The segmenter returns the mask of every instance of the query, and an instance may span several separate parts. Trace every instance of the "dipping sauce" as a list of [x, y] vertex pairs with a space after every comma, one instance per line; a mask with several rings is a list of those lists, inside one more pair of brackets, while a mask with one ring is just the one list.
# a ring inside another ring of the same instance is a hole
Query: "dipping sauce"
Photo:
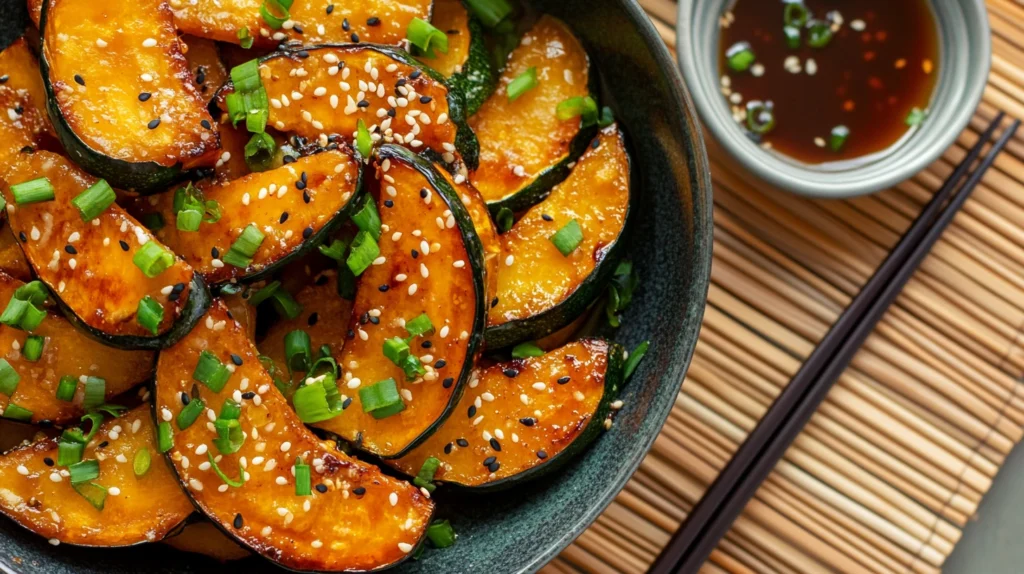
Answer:
[[719, 49], [721, 90], [735, 118], [761, 146], [803, 163], [822, 164], [847, 160], [872, 161], [913, 132], [927, 117], [929, 103], [938, 78], [939, 47], [936, 20], [927, 0], [735, 0], [720, 19]]

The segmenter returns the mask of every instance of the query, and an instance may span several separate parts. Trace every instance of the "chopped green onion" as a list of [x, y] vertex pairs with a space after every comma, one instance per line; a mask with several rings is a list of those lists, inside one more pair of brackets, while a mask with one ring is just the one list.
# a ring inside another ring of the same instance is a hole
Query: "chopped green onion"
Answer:
[[277, 30], [282, 28], [284, 22], [290, 19], [289, 9], [292, 4], [292, 0], [264, 0], [260, 9], [260, 13], [263, 19], [271, 29]]
[[906, 125], [912, 127], [920, 125], [923, 122], [927, 115], [927, 113], [919, 108], [915, 107], [910, 111], [905, 121]]
[[179, 230], [189, 232], [196, 232], [199, 230], [203, 217], [203, 213], [199, 211], [190, 209], [178, 211], [176, 218], [176, 228]]
[[105, 505], [105, 500], [108, 493], [107, 488], [95, 483], [90, 482], [88, 483], [72, 483], [72, 487], [75, 491], [89, 502], [96, 509], [102, 511]]
[[396, 365], [401, 366], [409, 355], [410, 349], [408, 343], [403, 339], [399, 337], [395, 337], [387, 340], [383, 343], [383, 355]]
[[287, 361], [287, 366], [290, 371], [295, 372], [297, 371], [306, 372], [310, 366], [312, 355], [311, 341], [308, 333], [300, 329], [287, 333], [284, 338], [284, 345]]
[[273, 305], [279, 314], [290, 319], [294, 319], [302, 313], [302, 307], [292, 296], [286, 289], [281, 288], [276, 290], [271, 296]]
[[263, 367], [274, 382], [275, 386], [286, 398], [293, 394], [291, 381], [286, 379], [282, 376], [281, 371], [276, 365], [273, 359], [264, 355], [258, 355], [258, 360]]
[[226, 95], [224, 100], [227, 110], [228, 116], [233, 126], [237, 126], [238, 122], [245, 118], [247, 114], [242, 96], [242, 94], [237, 92], [233, 92]]
[[791, 0], [786, 3], [784, 10], [784, 16], [783, 21], [786, 26], [801, 27], [807, 23], [810, 17], [810, 12], [804, 4], [802, 0]]
[[408, 25], [406, 35], [412, 46], [418, 49], [421, 53], [430, 58], [436, 58], [435, 48], [442, 53], [448, 54], [448, 39], [446, 34], [429, 23], [419, 18], [413, 18]]
[[296, 496], [307, 496], [311, 495], [311, 481], [310, 466], [303, 461], [302, 458], [297, 458], [294, 467], [295, 475], [295, 492]]
[[84, 444], [86, 444], [94, 438], [98, 433], [104, 418], [103, 414], [96, 412], [89, 412], [81, 417], [81, 421], [90, 423], [88, 434], [83, 435], [80, 427], [72, 429], [67, 429], [61, 436], [69, 440], [78, 440]]
[[601, 113], [598, 122], [598, 126], [602, 128], [607, 127], [613, 124], [615, 120], [613, 110], [607, 106], [602, 106]]
[[86, 222], [91, 221], [97, 217], [116, 201], [116, 195], [114, 191], [105, 180], [101, 179], [78, 195], [72, 200], [72, 204], [79, 210], [82, 220]]
[[261, 86], [252, 91], [242, 93], [241, 98], [243, 109], [245, 113], [246, 127], [248, 131], [255, 134], [259, 134], [264, 132], [269, 118], [269, 108], [270, 110], [269, 98], [265, 89]]
[[188, 404], [183, 407], [176, 418], [176, 424], [180, 430], [185, 430], [191, 426], [205, 410], [205, 403], [201, 397], [193, 397]]
[[801, 32], [800, 28], [793, 26], [785, 26], [783, 29], [783, 33], [788, 47], [792, 49], [798, 49], [801, 44]]
[[575, 251], [583, 240], [583, 233], [577, 220], [573, 219], [555, 233], [548, 238], [563, 256], [568, 256]]
[[[72, 402], [74, 398], [77, 387], [77, 378], [69, 375], [66, 375], [61, 377], [56, 394], [57, 399], [66, 402]], [[0, 375], [0, 385], [2, 385], [2, 375]], [[0, 370], [2, 370], [2, 365], [0, 365]]]
[[822, 20], [814, 20], [807, 23], [808, 33], [807, 44], [814, 48], [822, 48], [828, 45], [831, 41], [833, 37], [833, 32], [830, 23]]
[[564, 121], [577, 117], [581, 117], [581, 126], [584, 127], [596, 124], [598, 120], [598, 108], [594, 99], [589, 96], [576, 96], [565, 100], [559, 103], [556, 108], [556, 115], [558, 119]]
[[148, 448], [144, 446], [139, 449], [135, 454], [133, 461], [133, 470], [136, 477], [140, 478], [146, 474], [149, 470], [151, 465], [151, 454]]
[[739, 42], [729, 47], [725, 55], [729, 68], [738, 72], [746, 72], [756, 60], [756, 56], [748, 42]]
[[436, 488], [433, 482], [436, 472], [440, 465], [440, 460], [432, 456], [424, 461], [417, 475], [413, 481], [415, 485], [426, 489], [432, 493]]
[[127, 410], [127, 407], [115, 404], [110, 404], [104, 403], [92, 409], [92, 413], [105, 413], [113, 417], [117, 417]]
[[264, 132], [265, 133], [254, 133], [244, 148], [244, 159], [249, 169], [255, 172], [265, 171], [269, 169], [273, 166], [277, 148], [276, 143], [272, 136]]
[[381, 220], [372, 196], [367, 195], [363, 205], [351, 218], [358, 228], [369, 233], [375, 241], [379, 241], [381, 233]]
[[173, 433], [169, 422], [165, 421], [162, 421], [158, 424], [157, 429], [158, 449], [160, 453], [166, 453], [174, 446]]
[[58, 447], [57, 466], [68, 466], [76, 463], [80, 461], [84, 452], [85, 443], [71, 440], [67, 440], [62, 436], [58, 441]]
[[233, 400], [228, 399], [222, 404], [221, 411], [217, 417], [224, 420], [238, 420], [241, 413], [241, 405]]
[[368, 387], [359, 388], [359, 396], [363, 411], [370, 414], [378, 420], [397, 414], [405, 409], [405, 405], [398, 391], [396, 381], [390, 378], [378, 382]]
[[619, 314], [626, 309], [631, 302], [634, 292], [639, 283], [639, 277], [634, 271], [631, 261], [622, 261], [617, 266], [609, 283], [609, 295], [606, 307], [606, 313], [610, 325], [616, 328], [620, 326], [620, 319]]
[[495, 27], [511, 13], [513, 8], [507, 0], [465, 0], [471, 12], [482, 22], [480, 23], [489, 28]]
[[230, 487], [239, 488], [243, 486], [245, 482], [245, 477], [246, 473], [244, 468], [239, 463], [239, 479], [236, 481], [227, 476], [219, 467], [211, 451], [207, 451], [208, 460], [215, 472], [222, 481]]
[[213, 422], [218, 436], [212, 442], [222, 454], [232, 454], [238, 451], [244, 442], [245, 436], [241, 428], [240, 422], [236, 419], [229, 419], [219, 418]]
[[514, 214], [508, 207], [501, 207], [496, 215], [495, 219], [497, 226], [497, 231], [500, 233], [504, 233], [511, 229], [514, 223]]
[[77, 462], [68, 466], [68, 470], [70, 474], [70, 482], [73, 484], [90, 481], [98, 478], [100, 469], [98, 460], [90, 459]]
[[516, 345], [512, 350], [511, 355], [513, 358], [522, 359], [533, 357], [539, 357], [545, 354], [544, 350], [533, 342], [526, 342]]
[[103, 404], [106, 392], [106, 381], [98, 377], [88, 376], [84, 385], [84, 393], [83, 408], [88, 411], [102, 404]]
[[151, 231], [155, 232], [165, 228], [165, 222], [161, 213], [154, 212], [141, 215], [139, 221], [142, 225]]
[[18, 329], [30, 331], [38, 327], [46, 316], [46, 312], [37, 308], [30, 302], [17, 298], [17, 293], [16, 296], [9, 300], [8, 305], [0, 316], [0, 323]]
[[194, 379], [204, 384], [214, 392], [219, 392], [223, 389], [231, 375], [231, 373], [225, 365], [211, 352], [204, 349], [201, 353], [197, 364], [192, 375]]
[[350, 253], [346, 261], [347, 266], [355, 276], [361, 275], [373, 262], [380, 254], [379, 246], [369, 232], [360, 230], [356, 235], [352, 243]]
[[33, 362], [38, 361], [41, 357], [45, 341], [44, 336], [34, 335], [27, 336], [22, 353], [26, 360]]
[[233, 67], [230, 71], [230, 76], [235, 92], [242, 94], [254, 91], [263, 86], [259, 74], [259, 60], [253, 59]]
[[248, 27], [243, 27], [237, 31], [236, 35], [239, 41], [240, 46], [244, 49], [249, 49], [253, 46], [254, 38], [250, 34]]
[[426, 371], [418, 357], [410, 355], [400, 365], [403, 369], [408, 380], [413, 380], [426, 374]]
[[10, 186], [10, 190], [14, 197], [15, 203], [20, 205], [49, 201], [55, 199], [54, 188], [50, 182], [45, 176], [35, 179]]
[[839, 152], [847, 140], [850, 134], [850, 130], [844, 125], [840, 125], [833, 128], [830, 135], [830, 147], [833, 152]]
[[133, 262], [148, 278], [153, 278], [159, 275], [174, 264], [175, 258], [172, 253], [155, 240], [151, 240], [142, 245], [133, 257]]
[[248, 302], [253, 306], [257, 306], [261, 303], [269, 298], [280, 288], [281, 282], [276, 280], [267, 284], [254, 293], [249, 297]]
[[406, 323], [405, 328], [409, 334], [410, 338], [425, 335], [429, 336], [434, 333], [435, 328], [429, 317], [426, 313], [421, 313], [420, 315]]
[[243, 231], [230, 247], [228, 251], [222, 258], [224, 262], [240, 268], [247, 268], [252, 262], [252, 258], [266, 237], [255, 224], [250, 223]]
[[336, 384], [336, 376], [332, 373], [325, 373], [313, 378], [307, 378], [306, 384], [295, 391], [292, 398], [296, 413], [304, 423], [314, 423], [332, 419], [343, 411], [343, 402]]
[[20, 375], [6, 359], [0, 358], [0, 393], [9, 396], [13, 395], [20, 381]]
[[13, 420], [25, 422], [30, 421], [33, 414], [33, 412], [12, 402], [8, 404], [3, 413], [3, 417]]
[[373, 143], [371, 135], [362, 119], [357, 120], [356, 149], [360, 156], [364, 161], [369, 158], [372, 150]]
[[344, 252], [348, 245], [345, 241], [338, 239], [334, 239], [329, 246], [327, 245], [322, 245], [318, 246], [319, 252], [325, 256], [340, 262], [344, 256]]
[[456, 535], [448, 520], [439, 520], [432, 523], [427, 527], [426, 535], [432, 545], [439, 549], [450, 547], [455, 543]]
[[746, 123], [749, 130], [755, 134], [760, 135], [764, 135], [770, 132], [775, 126], [775, 120], [772, 102], [764, 102], [757, 100], [752, 100], [747, 103], [747, 116]]
[[36, 306], [41, 305], [45, 302], [48, 296], [48, 292], [44, 284], [39, 280], [34, 280], [23, 285], [15, 290], [14, 297], [17, 299], [26, 301]]
[[536, 67], [531, 67], [511, 81], [506, 88], [508, 100], [511, 102], [516, 100], [524, 93], [537, 85]]
[[160, 325], [164, 316], [164, 309], [162, 305], [150, 296], [146, 295], [140, 301], [137, 310], [136, 318], [139, 324], [154, 335], [158, 334]]
[[649, 347], [649, 341], [644, 341], [637, 346], [629, 355], [625, 363], [623, 373], [623, 379], [624, 381], [629, 379], [646, 353]]

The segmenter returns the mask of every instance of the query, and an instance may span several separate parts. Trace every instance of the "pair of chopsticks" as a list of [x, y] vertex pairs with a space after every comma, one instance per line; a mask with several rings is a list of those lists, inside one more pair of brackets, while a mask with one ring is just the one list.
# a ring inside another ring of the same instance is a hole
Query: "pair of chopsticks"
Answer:
[[925, 207], [890, 253], [814, 350], [687, 517], [650, 568], [649, 573], [657, 574], [697, 572], [824, 399], [830, 389], [885, 312], [1019, 127], [1020, 120], [1014, 121], [1001, 135], [975, 169], [970, 171], [1004, 118], [1004, 113], [999, 113], [964, 159]]

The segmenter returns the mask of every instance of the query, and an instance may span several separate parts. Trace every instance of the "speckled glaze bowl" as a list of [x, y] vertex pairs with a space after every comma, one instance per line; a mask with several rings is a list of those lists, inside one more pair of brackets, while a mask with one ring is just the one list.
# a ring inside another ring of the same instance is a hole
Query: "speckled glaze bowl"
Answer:
[[[459, 536], [456, 545], [443, 551], [427, 551], [419, 561], [407, 561], [391, 573], [528, 572], [538, 569], [578, 536], [619, 492], [644, 457], [672, 408], [695, 346], [706, 299], [711, 262], [712, 202], [708, 162], [693, 107], [668, 51], [640, 8], [631, 0], [553, 0], [537, 6], [567, 21], [584, 41], [600, 72], [619, 119], [628, 133], [639, 180], [634, 183], [637, 196], [628, 253], [637, 266], [643, 282], [615, 338], [629, 348], [648, 338], [652, 344], [644, 361], [622, 394], [625, 404], [612, 430], [600, 437], [590, 449], [561, 470], [534, 483], [492, 495], [466, 495], [439, 489], [439, 517], [450, 518]], [[0, 571], [95, 574], [247, 571], [252, 574], [281, 571], [267, 561], [253, 557], [226, 567], [202, 556], [178, 552], [160, 543], [107, 551], [63, 546], [57, 548], [0, 516]], [[0, 0], [0, 45], [5, 46], [20, 34], [27, 22], [23, 0]]]
[[759, 148], [733, 119], [729, 107], [720, 91], [718, 61], [719, 18], [732, 0], [678, 0], [677, 38], [678, 63], [695, 102], [702, 121], [720, 147], [727, 151], [737, 165], [754, 177], [784, 189], [810, 196], [836, 198], [855, 196], [876, 192], [906, 180], [932, 163], [949, 147], [970, 120], [984, 90], [990, 66], [991, 40], [984, 0], [930, 0], [939, 30], [940, 44], [939, 77], [927, 119], [918, 130], [872, 161], [835, 162], [826, 168], [801, 163]]

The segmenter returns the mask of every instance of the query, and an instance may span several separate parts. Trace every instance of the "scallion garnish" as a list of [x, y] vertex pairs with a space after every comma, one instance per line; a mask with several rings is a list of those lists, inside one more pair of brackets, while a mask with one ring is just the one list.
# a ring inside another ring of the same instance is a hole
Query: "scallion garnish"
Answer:
[[50, 182], [46, 177], [41, 177], [10, 186], [10, 190], [14, 198], [16, 204], [22, 205], [47, 201], [55, 199], [54, 188]]
[[375, 241], [379, 241], [381, 232], [381, 220], [374, 201], [373, 197], [367, 195], [362, 207], [351, 217], [352, 220], [360, 230], [368, 232], [372, 236]]
[[511, 351], [511, 355], [513, 358], [522, 359], [533, 357], [539, 357], [545, 355], [545, 351], [533, 342], [525, 342], [516, 345]]
[[244, 148], [244, 159], [250, 170], [257, 172], [269, 170], [273, 165], [277, 149], [276, 143], [272, 136], [264, 132], [265, 133], [254, 133]]
[[413, 484], [420, 487], [425, 488], [432, 493], [436, 488], [433, 482], [436, 472], [440, 466], [440, 460], [432, 456], [426, 459], [422, 464], [417, 476], [413, 479]]
[[285, 288], [278, 288], [271, 296], [272, 303], [276, 311], [281, 315], [290, 319], [294, 319], [302, 313], [302, 307]]
[[325, 256], [340, 262], [344, 256], [344, 252], [347, 247], [347, 242], [340, 239], [335, 239], [328, 245], [322, 245], [318, 246], [319, 252]]
[[411, 320], [406, 322], [405, 328], [409, 334], [410, 338], [425, 335], [430, 335], [434, 333], [435, 328], [429, 317], [426, 313], [421, 313], [420, 315]]
[[87, 222], [91, 221], [97, 217], [116, 201], [116, 195], [114, 191], [105, 180], [101, 179], [72, 199], [72, 203], [78, 210], [83, 221]]
[[536, 67], [531, 67], [511, 81], [506, 88], [508, 100], [511, 102], [516, 100], [524, 93], [537, 85]]
[[632, 263], [628, 261], [622, 261], [617, 266], [609, 283], [609, 296], [606, 305], [606, 314], [610, 325], [616, 328], [620, 326], [620, 319], [619, 314], [626, 309], [631, 302], [633, 294], [639, 283], [639, 277], [634, 271]]
[[582, 230], [577, 220], [573, 219], [565, 225], [554, 234], [549, 237], [550, 240], [563, 256], [568, 256], [575, 251], [583, 240]]
[[351, 245], [351, 249], [348, 257], [346, 261], [347, 266], [355, 276], [361, 275], [373, 262], [380, 254], [379, 246], [369, 232], [360, 230], [356, 235]]
[[233, 243], [226, 254], [221, 258], [224, 262], [237, 267], [244, 268], [248, 267], [252, 262], [253, 257], [265, 238], [265, 236], [255, 224], [250, 223]]
[[785, 26], [783, 29], [783, 33], [788, 47], [792, 49], [798, 49], [801, 44], [801, 32], [800, 28], [793, 26]]
[[145, 227], [151, 231], [155, 232], [164, 228], [166, 223], [161, 213], [154, 212], [152, 213], [142, 214], [139, 218], [139, 222]]
[[245, 477], [246, 473], [244, 468], [239, 463], [239, 479], [236, 481], [227, 476], [219, 467], [211, 451], [207, 451], [208, 459], [211, 466], [222, 481], [230, 487], [239, 488], [243, 486], [245, 482]]
[[829, 22], [821, 20], [813, 20], [807, 23], [808, 35], [807, 44], [814, 48], [822, 48], [828, 45], [831, 41], [833, 37], [833, 31]]
[[230, 370], [211, 352], [207, 350], [203, 350], [200, 355], [199, 359], [192, 375], [194, 379], [204, 384], [214, 392], [220, 392], [227, 382], [231, 375]]
[[802, 27], [807, 23], [810, 17], [810, 12], [801, 0], [790, 0], [785, 3], [783, 23], [787, 26]]
[[297, 458], [294, 466], [295, 488], [295, 492], [296, 496], [311, 496], [311, 479], [310, 466], [304, 462], [302, 458]]
[[188, 404], [183, 407], [176, 418], [176, 424], [180, 430], [185, 430], [191, 426], [205, 410], [205, 403], [203, 399], [199, 397], [193, 397]]
[[106, 392], [106, 381], [102, 378], [91, 376], [87, 376], [84, 386], [84, 391], [83, 408], [88, 411], [98, 406], [103, 404]]
[[764, 102], [757, 100], [750, 100], [746, 106], [747, 112], [746, 123], [749, 130], [755, 134], [760, 135], [764, 135], [770, 132], [775, 126], [775, 120], [772, 102]]
[[728, 48], [725, 55], [729, 68], [735, 71], [740, 72], [747, 71], [756, 59], [756, 55], [748, 42], [737, 42]]
[[0, 358], [0, 393], [9, 396], [13, 395], [20, 381], [20, 376], [10, 363], [5, 359]]
[[429, 23], [419, 18], [413, 18], [409, 23], [407, 29], [406, 36], [410, 43], [423, 55], [429, 58], [436, 58], [435, 49], [447, 55], [448, 49], [448, 39], [446, 34]]
[[439, 520], [432, 523], [428, 527], [426, 533], [427, 538], [430, 540], [431, 544], [437, 548], [446, 548], [451, 546], [455, 543], [456, 535], [448, 520]]
[[81, 460], [85, 445], [84, 443], [73, 440], [69, 440], [62, 436], [58, 441], [58, 447], [57, 466], [68, 466]]
[[178, 211], [176, 218], [176, 226], [179, 231], [194, 232], [199, 230], [203, 216], [202, 212], [189, 209]]
[[25, 359], [32, 362], [38, 361], [41, 357], [45, 341], [44, 337], [37, 335], [29, 335], [26, 340], [22, 352]]
[[174, 445], [173, 434], [170, 423], [166, 421], [160, 421], [157, 427], [157, 439], [158, 449], [160, 453], [167, 453]]
[[139, 324], [154, 335], [158, 334], [160, 325], [164, 316], [164, 309], [162, 305], [150, 296], [146, 295], [140, 301], [138, 305], [136, 317]]
[[912, 127], [920, 125], [923, 122], [927, 115], [927, 112], [920, 109], [921, 108], [914, 107], [909, 113], [905, 121], [906, 125]]
[[102, 511], [105, 505], [105, 501], [108, 494], [107, 488], [92, 482], [85, 483], [72, 483], [72, 487], [75, 491], [89, 502], [96, 509]]
[[292, 0], [264, 0], [259, 12], [269, 28], [276, 30], [281, 29], [285, 21], [290, 19], [289, 10], [292, 4]]
[[371, 135], [362, 119], [358, 119], [357, 124], [357, 132], [355, 142], [355, 147], [361, 158], [364, 162], [368, 160], [372, 151], [373, 142]]
[[90, 459], [77, 462], [68, 466], [68, 471], [70, 474], [70, 483], [75, 484], [90, 481], [98, 478], [100, 469], [98, 460]]
[[465, 2], [473, 13], [481, 22], [485, 26], [492, 28], [496, 26], [512, 12], [512, 5], [506, 0], [467, 0]]
[[615, 122], [614, 112], [611, 108], [607, 106], [602, 106], [600, 116], [598, 120], [598, 126], [602, 128], [607, 127], [611, 125]]
[[267, 284], [254, 293], [249, 296], [248, 301], [250, 305], [257, 306], [264, 301], [270, 298], [281, 286], [281, 282], [276, 280]]
[[7, 406], [3, 413], [3, 417], [13, 420], [25, 422], [30, 421], [33, 414], [32, 411], [12, 402], [7, 404]]
[[409, 355], [410, 351], [408, 343], [403, 339], [399, 337], [395, 337], [387, 340], [383, 343], [383, 355], [396, 365], [401, 366]]
[[646, 353], [649, 347], [649, 341], [644, 341], [637, 346], [629, 355], [625, 363], [623, 370], [623, 379], [624, 381], [629, 379]]
[[287, 333], [284, 338], [284, 345], [287, 361], [287, 366], [290, 371], [295, 372], [306, 372], [309, 368], [311, 362], [312, 354], [311, 340], [307, 332], [299, 329]]
[[401, 412], [405, 409], [405, 405], [398, 391], [396, 381], [390, 378], [378, 382], [368, 387], [359, 388], [359, 396], [363, 411], [370, 414], [376, 419], [382, 419]]
[[307, 378], [305, 385], [295, 390], [292, 399], [296, 413], [304, 423], [314, 423], [332, 419], [343, 411], [343, 402], [337, 387], [335, 373], [327, 372], [314, 377]]
[[830, 147], [833, 152], [839, 152], [847, 140], [850, 134], [850, 130], [844, 125], [840, 125], [835, 127], [831, 130], [830, 137]]
[[[61, 377], [56, 393], [56, 399], [66, 402], [72, 402], [74, 398], [77, 387], [77, 378], [69, 375], [66, 375]], [[0, 375], [0, 385], [2, 385], [2, 375]]]
[[212, 442], [222, 454], [232, 454], [238, 451], [244, 442], [245, 436], [242, 431], [240, 423], [237, 418], [233, 419], [218, 418], [214, 423], [215, 430], [218, 436]]
[[596, 124], [598, 120], [598, 107], [594, 99], [589, 96], [576, 96], [565, 100], [559, 103], [556, 108], [556, 115], [558, 119], [564, 121], [577, 117], [581, 117], [581, 127], [585, 127]]
[[511, 229], [514, 223], [514, 214], [508, 207], [501, 207], [496, 215], [495, 220], [497, 227], [497, 231], [500, 233], [504, 233]]
[[6, 308], [0, 316], [0, 323], [22, 330], [31, 331], [38, 327], [46, 316], [46, 311], [39, 308], [46, 300], [48, 291], [40, 280], [34, 280], [16, 289]]
[[142, 477], [147, 473], [151, 465], [151, 453], [147, 447], [143, 446], [135, 454], [133, 460], [133, 470], [136, 477]]
[[253, 59], [233, 67], [230, 71], [230, 76], [234, 89], [236, 93], [245, 93], [254, 91], [263, 86], [259, 74], [259, 60]]
[[133, 262], [147, 277], [152, 278], [158, 276], [174, 264], [175, 259], [174, 255], [155, 240], [150, 240], [140, 247], [133, 258]]
[[228, 116], [233, 126], [237, 126], [237, 123], [246, 118], [246, 113], [245, 104], [242, 97], [242, 94], [237, 92], [233, 92], [226, 95], [224, 101], [227, 111]]
[[238, 30], [236, 34], [239, 41], [239, 45], [244, 49], [249, 49], [253, 46], [254, 38], [250, 34], [248, 27], [243, 27]]

